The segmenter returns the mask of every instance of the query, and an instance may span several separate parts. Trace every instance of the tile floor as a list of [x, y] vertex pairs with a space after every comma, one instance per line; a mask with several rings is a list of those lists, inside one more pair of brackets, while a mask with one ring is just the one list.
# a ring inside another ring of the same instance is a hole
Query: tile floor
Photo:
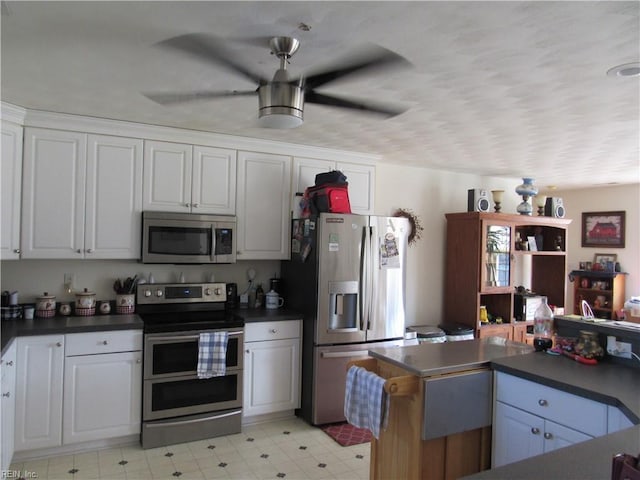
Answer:
[[367, 479], [369, 475], [370, 443], [346, 447], [341, 446], [320, 430], [297, 418], [243, 427], [243, 433], [153, 449], [144, 450], [138, 445], [121, 447], [12, 464], [10, 471], [2, 477], [15, 479], [88, 480], [199, 479], [266, 479], [305, 480], [326, 479], [352, 480]]

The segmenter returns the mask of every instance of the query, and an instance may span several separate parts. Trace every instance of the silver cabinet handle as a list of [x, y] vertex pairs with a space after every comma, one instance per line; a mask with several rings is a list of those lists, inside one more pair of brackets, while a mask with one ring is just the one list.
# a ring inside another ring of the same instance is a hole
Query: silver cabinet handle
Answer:
[[101, 343], [104, 345], [108, 345], [108, 341], [106, 340], [105, 340]]
[[137, 358], [136, 361], [137, 364], [140, 364], [141, 363], [141, 359], [139, 358]]
[[57, 347], [61, 347], [62, 345], [62, 343], [61, 342], [57, 342], [56, 345]]
[[544, 433], [544, 438], [547, 439], [552, 439], [553, 437], [553, 435], [551, 433], [547, 432]]
[[538, 402], [539, 405], [542, 406], [547, 406], [548, 404], [547, 400], [543, 399], [539, 399]]
[[78, 254], [82, 254], [82, 250], [81, 249], [77, 249], [76, 251]]
[[7, 393], [3, 393], [2, 395], [3, 396], [1, 397], [10, 398], [10, 392], [5, 392]]
[[270, 333], [274, 333], [273, 334], [277, 333], [277, 329], [270, 329]]
[[19, 254], [21, 253], [21, 250], [19, 249], [14, 249], [14, 253]]
[[88, 253], [94, 253], [94, 249], [90, 249], [92, 248], [88, 249], [85, 251]]
[[186, 204], [185, 202], [185, 206], [187, 207], [190, 207], [191, 205], [191, 204], [187, 202]]
[[6, 364], [4, 365], [9, 366], [13, 366], [14, 362], [12, 360], [4, 363]]
[[539, 428], [535, 427], [532, 427], [531, 429], [531, 433], [536, 435], [540, 433], [540, 432]]
[[194, 203], [193, 205], [192, 203], [192, 207], [197, 208], [199, 207], [199, 204], [198, 203]]

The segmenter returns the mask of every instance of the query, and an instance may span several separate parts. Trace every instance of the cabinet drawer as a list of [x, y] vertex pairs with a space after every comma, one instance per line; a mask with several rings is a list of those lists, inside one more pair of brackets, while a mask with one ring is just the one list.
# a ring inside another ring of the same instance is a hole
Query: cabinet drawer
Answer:
[[122, 330], [118, 331], [105, 331], [85, 333], [67, 334], [65, 341], [65, 356], [73, 356], [121, 352], [142, 350], [142, 330]]
[[272, 340], [277, 340], [291, 338], [297, 338], [301, 336], [301, 321], [297, 320], [293, 321], [258, 322], [245, 324], [245, 342]]
[[506, 403], [526, 411], [550, 420], [595, 437], [607, 434], [607, 405], [527, 380], [500, 372], [496, 373], [496, 400]]

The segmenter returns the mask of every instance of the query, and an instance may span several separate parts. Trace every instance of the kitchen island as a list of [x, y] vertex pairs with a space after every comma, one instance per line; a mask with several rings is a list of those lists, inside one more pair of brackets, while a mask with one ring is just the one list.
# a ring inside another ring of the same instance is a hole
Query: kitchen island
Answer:
[[492, 380], [490, 365], [493, 360], [533, 352], [532, 346], [493, 337], [468, 341], [375, 349], [368, 351], [372, 359], [361, 364], [386, 379], [391, 396], [388, 426], [377, 439], [372, 439], [370, 479], [396, 478], [411, 479], [430, 478], [455, 478], [488, 469], [490, 465], [491, 442]]

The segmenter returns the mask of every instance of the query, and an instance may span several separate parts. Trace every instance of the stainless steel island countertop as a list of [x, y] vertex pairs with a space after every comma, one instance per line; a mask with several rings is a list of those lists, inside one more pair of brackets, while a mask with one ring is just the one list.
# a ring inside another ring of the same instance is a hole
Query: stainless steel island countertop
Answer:
[[395, 365], [421, 377], [458, 372], [484, 366], [488, 367], [491, 362], [498, 359], [532, 352], [535, 350], [531, 346], [497, 337], [489, 337], [489, 338], [450, 342], [386, 348], [370, 349], [369, 354], [373, 357]]

